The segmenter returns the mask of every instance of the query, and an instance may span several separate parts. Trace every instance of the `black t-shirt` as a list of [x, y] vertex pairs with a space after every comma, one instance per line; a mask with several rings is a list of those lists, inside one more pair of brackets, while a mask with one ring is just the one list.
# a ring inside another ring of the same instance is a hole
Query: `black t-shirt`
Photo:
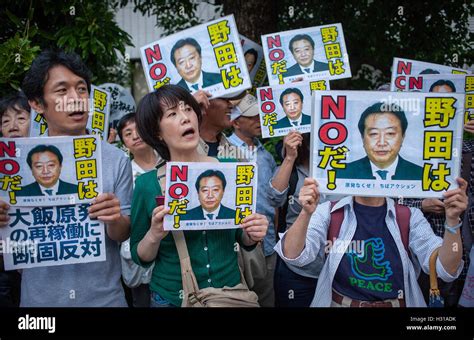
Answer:
[[403, 269], [399, 252], [387, 226], [385, 220], [387, 212], [387, 205], [376, 207], [361, 205], [354, 201], [353, 206], [357, 221], [357, 226], [354, 236], [337, 269], [333, 283], [333, 288], [341, 294], [353, 299], [365, 301], [378, 301], [403, 297]]
[[207, 142], [206, 140], [206, 143], [209, 147], [208, 156], [213, 157], [217, 157], [218, 153], [218, 150], [219, 142]]

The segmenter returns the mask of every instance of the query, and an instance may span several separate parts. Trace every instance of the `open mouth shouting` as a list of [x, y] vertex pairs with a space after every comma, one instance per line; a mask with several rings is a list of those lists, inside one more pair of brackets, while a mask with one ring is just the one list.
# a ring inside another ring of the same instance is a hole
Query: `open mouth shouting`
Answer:
[[69, 117], [76, 121], [82, 121], [87, 115], [87, 113], [83, 111], [76, 111], [68, 114]]
[[190, 139], [194, 138], [196, 132], [194, 128], [190, 127], [188, 128], [182, 133], [182, 137], [184, 137], [186, 139]]

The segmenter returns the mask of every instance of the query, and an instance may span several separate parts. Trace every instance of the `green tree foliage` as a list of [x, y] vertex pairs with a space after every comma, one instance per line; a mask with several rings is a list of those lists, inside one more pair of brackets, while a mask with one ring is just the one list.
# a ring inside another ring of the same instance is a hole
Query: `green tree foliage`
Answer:
[[145, 15], [155, 15], [157, 19], [157, 24], [163, 31], [163, 36], [167, 36], [171, 34], [197, 25], [203, 22], [203, 20], [197, 16], [198, 1], [186, 0], [120, 0], [120, 6], [125, 6], [129, 3], [133, 3], [135, 12], [138, 11]]
[[80, 55], [93, 73], [93, 82], [97, 84], [105, 82], [115, 82], [126, 85], [130, 78], [128, 65], [119, 58], [118, 53], [124, 56], [126, 45], [132, 45], [131, 38], [127, 33], [120, 29], [115, 21], [115, 11], [118, 7], [118, 1], [88, 0], [74, 0], [65, 2], [53, 0], [33, 1], [2, 1], [7, 3], [0, 6], [1, 29], [0, 34], [0, 94], [19, 88], [25, 72], [30, 66], [32, 61], [42, 48], [61, 48], [67, 51], [74, 51]]
[[[394, 57], [401, 57], [459, 67], [474, 64], [473, 41], [474, 34], [469, 32], [469, 17], [474, 15], [474, 3], [469, 0], [454, 1], [450, 0], [427, 0], [415, 1], [403, 0], [393, 1], [371, 0], [364, 1], [356, 0], [335, 0], [331, 1], [313, 0], [259, 0], [259, 6], [266, 8], [277, 8], [277, 18], [274, 25], [261, 26], [257, 23], [245, 28], [238, 27], [243, 35], [254, 36], [245, 30], [255, 28], [262, 30], [257, 35], [340, 22], [343, 26], [353, 77], [349, 79], [331, 81], [331, 89], [372, 89], [390, 80], [392, 62]], [[121, 7], [131, 2], [139, 12], [158, 15], [157, 25], [165, 29], [165, 36], [202, 22], [196, 13], [198, 0], [120, 0]], [[253, 13], [245, 13], [245, 9], [252, 8], [237, 0], [213, 0], [216, 13], [221, 11], [221, 5], [224, 14], [230, 14], [238, 8], [236, 15], [242, 18], [251, 18]]]

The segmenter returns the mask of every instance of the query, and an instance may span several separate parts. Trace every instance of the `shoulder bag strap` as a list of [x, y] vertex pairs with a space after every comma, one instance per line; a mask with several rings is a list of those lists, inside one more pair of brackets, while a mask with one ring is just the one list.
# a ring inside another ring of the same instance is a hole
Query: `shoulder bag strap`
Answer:
[[430, 295], [439, 296], [440, 294], [438, 287], [438, 279], [436, 269], [436, 263], [438, 256], [439, 248], [438, 248], [433, 251], [433, 252], [430, 257], [429, 262], [429, 269], [430, 289]]

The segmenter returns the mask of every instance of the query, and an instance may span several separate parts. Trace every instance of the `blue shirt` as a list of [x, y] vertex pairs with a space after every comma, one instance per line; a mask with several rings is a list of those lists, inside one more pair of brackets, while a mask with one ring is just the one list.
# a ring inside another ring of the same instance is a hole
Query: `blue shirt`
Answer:
[[254, 139], [255, 147], [251, 148], [234, 133], [228, 138], [230, 143], [244, 150], [246, 154], [253, 155], [249, 161], [257, 162], [258, 170], [257, 199], [257, 204], [256, 206], [257, 212], [266, 216], [269, 222], [268, 230], [263, 242], [263, 247], [264, 255], [268, 256], [273, 254], [276, 241], [274, 221], [275, 213], [275, 209], [270, 199], [270, 190], [269, 179], [272, 178], [277, 166], [273, 157], [263, 146], [258, 139]]
[[387, 213], [387, 205], [376, 207], [362, 205], [354, 201], [353, 205], [357, 223], [357, 227], [349, 247], [345, 252], [334, 277], [333, 288], [341, 294], [357, 300], [368, 301], [379, 301], [403, 297], [403, 270], [399, 253], [396, 244], [387, 227], [385, 220]]

